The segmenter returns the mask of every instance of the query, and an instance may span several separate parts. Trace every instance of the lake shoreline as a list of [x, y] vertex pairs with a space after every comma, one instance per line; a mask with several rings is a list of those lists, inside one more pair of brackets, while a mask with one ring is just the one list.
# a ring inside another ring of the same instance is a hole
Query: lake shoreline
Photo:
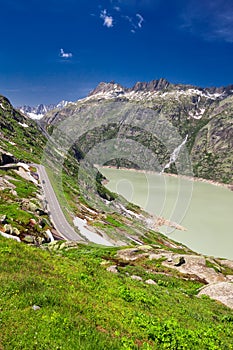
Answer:
[[[187, 180], [195, 182], [202, 182], [210, 184], [216, 186], [225, 188], [231, 191], [233, 191], [233, 185], [229, 184], [222, 183], [217, 181], [205, 179], [203, 178], [193, 177], [184, 175], [180, 175], [169, 173], [162, 173], [163, 175], [173, 177], [178, 177]], [[154, 171], [137, 169], [131, 168], [122, 167], [110, 166], [94, 165], [98, 168], [103, 168], [119, 170], [126, 170], [135, 172], [139, 173], [152, 174], [159, 175], [160, 173]]]
[[[109, 190], [118, 193], [117, 188], [122, 196], [131, 202], [136, 204], [146, 211], [153, 215], [169, 219], [172, 222], [180, 223], [187, 230], [172, 230], [172, 236], [174, 241], [179, 242], [202, 254], [233, 259], [232, 253], [233, 237], [231, 233], [231, 229], [233, 224], [232, 210], [233, 200], [232, 191], [229, 191], [228, 185], [204, 179], [186, 177], [187, 180], [172, 174], [163, 174], [159, 176], [158, 172], [121, 168], [117, 173], [117, 167], [108, 167], [99, 167], [99, 171], [109, 180], [106, 185]], [[170, 230], [161, 226], [156, 230], [161, 232], [166, 236], [170, 236]], [[126, 179], [125, 185], [118, 186], [120, 179]], [[148, 202], [148, 190], [150, 190], [150, 199]], [[129, 193], [129, 182], [130, 188], [134, 190]], [[186, 184], [189, 192], [187, 197]]]

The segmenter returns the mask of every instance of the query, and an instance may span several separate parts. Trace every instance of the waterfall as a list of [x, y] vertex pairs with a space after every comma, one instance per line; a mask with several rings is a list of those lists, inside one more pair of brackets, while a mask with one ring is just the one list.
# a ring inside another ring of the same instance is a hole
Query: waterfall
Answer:
[[177, 159], [181, 149], [185, 144], [186, 143], [188, 138], [188, 133], [185, 138], [179, 146], [175, 148], [170, 157], [169, 161], [163, 168], [160, 173], [162, 174], [163, 173], [165, 169], [169, 168], [171, 164], [175, 162]]

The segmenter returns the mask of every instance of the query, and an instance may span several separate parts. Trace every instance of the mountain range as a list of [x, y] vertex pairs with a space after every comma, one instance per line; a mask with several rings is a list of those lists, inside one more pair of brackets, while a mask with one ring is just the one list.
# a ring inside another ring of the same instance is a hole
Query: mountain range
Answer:
[[[163, 78], [149, 82], [138, 82], [131, 88], [126, 88], [114, 82], [107, 83], [102, 82], [85, 98], [67, 105], [63, 109], [50, 111], [40, 120], [43, 127], [50, 130], [66, 120], [69, 120], [69, 127], [73, 129], [82, 118], [82, 124], [89, 119], [87, 115], [92, 115], [93, 121], [88, 124], [92, 130], [76, 141], [76, 153], [80, 158], [87, 153], [98, 142], [119, 136], [119, 130], [124, 137], [142, 144], [155, 154], [162, 168], [166, 168], [167, 172], [177, 173], [175, 162], [171, 161], [172, 155], [182, 142], [186, 140], [186, 145], [192, 165], [194, 176], [232, 184], [233, 178], [233, 86], [202, 88], [190, 85], [172, 84]], [[153, 122], [159, 122], [161, 118], [166, 119], [176, 130], [180, 137], [178, 144], [173, 140], [168, 129], [164, 130], [167, 140], [171, 139], [171, 148], [167, 148], [159, 137], [151, 134], [152, 127], [152, 120], [148, 124], [145, 118], [145, 111], [153, 114]], [[110, 108], [110, 103], [113, 112], [115, 107], [123, 109], [127, 108], [127, 113], [122, 115], [122, 119], [104, 116], [104, 110]], [[111, 165], [117, 165], [135, 167], [136, 165], [122, 158], [119, 164], [119, 160], [111, 160]], [[141, 111], [137, 117], [136, 127], [132, 125], [133, 111], [141, 107]], [[102, 120], [104, 125], [97, 126], [97, 119]], [[146, 163], [142, 166], [146, 168]]]
[[34, 106], [25, 105], [18, 107], [16, 107], [20, 112], [26, 115], [32, 119], [40, 119], [47, 113], [52, 110], [57, 109], [62, 109], [70, 102], [63, 100], [57, 104], [48, 104], [50, 105], [40, 104], [39, 105], [32, 107]]

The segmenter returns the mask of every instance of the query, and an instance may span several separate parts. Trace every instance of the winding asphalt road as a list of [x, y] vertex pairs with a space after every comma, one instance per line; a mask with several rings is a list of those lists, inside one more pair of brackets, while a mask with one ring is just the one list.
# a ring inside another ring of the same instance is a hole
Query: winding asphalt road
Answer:
[[52, 222], [54, 226], [58, 232], [64, 239], [69, 240], [81, 242], [85, 242], [83, 238], [79, 235], [67, 221], [63, 213], [52, 186], [50, 182], [49, 178], [43, 165], [33, 164], [37, 168], [42, 188], [44, 192], [45, 198], [47, 201], [48, 208]]

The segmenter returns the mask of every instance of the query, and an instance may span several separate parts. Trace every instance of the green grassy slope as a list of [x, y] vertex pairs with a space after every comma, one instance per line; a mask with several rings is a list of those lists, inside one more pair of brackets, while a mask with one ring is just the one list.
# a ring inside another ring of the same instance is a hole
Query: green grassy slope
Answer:
[[[194, 281], [186, 281], [179, 278], [159, 274], [153, 275], [156, 285], [148, 285], [141, 281], [137, 281], [130, 278], [129, 274], [135, 272], [144, 279], [153, 278], [151, 274], [147, 273], [138, 265], [119, 267], [119, 274], [110, 273], [106, 269], [107, 260], [111, 264], [116, 252], [116, 248], [103, 248], [92, 246], [80, 246], [72, 250], [45, 251], [0, 238], [0, 349], [7, 350], [19, 349], [33, 350], [47, 349], [78, 350], [135, 349], [232, 349], [233, 315], [231, 310], [207, 298], [197, 298], [195, 295], [201, 283]], [[39, 310], [33, 310], [33, 305], [40, 306]], [[155, 266], [159, 267], [159, 261], [154, 261]]]
[[43, 148], [45, 145], [45, 139], [37, 127], [36, 122], [24, 116], [16, 110], [13, 107], [8, 99], [0, 95], [0, 147], [1, 149], [11, 153], [19, 160], [38, 162], [41, 157]]

